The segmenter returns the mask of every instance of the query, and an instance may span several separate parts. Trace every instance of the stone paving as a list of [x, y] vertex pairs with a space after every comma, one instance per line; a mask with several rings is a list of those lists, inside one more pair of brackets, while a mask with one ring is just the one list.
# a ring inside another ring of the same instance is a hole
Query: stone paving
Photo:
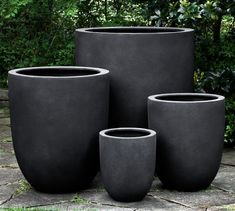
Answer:
[[112, 200], [105, 191], [100, 180], [99, 174], [89, 189], [81, 192], [69, 194], [45, 194], [37, 192], [26, 182], [17, 164], [12, 146], [11, 134], [10, 130], [9, 111], [7, 107], [0, 109], [0, 210], [7, 208], [14, 210], [9, 208], [30, 208], [36, 210], [85, 210], [89, 211], [102, 210], [128, 210], [132, 211], [143, 210], [204, 210], [210, 211], [225, 210], [235, 210], [235, 149], [226, 150], [224, 153], [223, 158], [219, 172], [213, 183], [208, 189], [197, 192], [184, 192], [170, 191], [163, 188], [157, 177], [154, 181], [151, 190], [142, 202], [130, 203], [122, 203]]

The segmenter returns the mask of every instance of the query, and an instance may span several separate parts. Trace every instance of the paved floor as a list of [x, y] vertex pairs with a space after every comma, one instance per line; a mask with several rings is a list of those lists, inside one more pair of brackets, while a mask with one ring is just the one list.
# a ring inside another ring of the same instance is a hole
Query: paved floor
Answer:
[[18, 207], [43, 209], [44, 210], [88, 210], [92, 211], [99, 210], [161, 210], [206, 210], [210, 211], [221, 210], [235, 210], [235, 149], [228, 150], [224, 152], [222, 163], [218, 174], [211, 186], [208, 189], [197, 192], [189, 192], [187, 193], [167, 190], [162, 188], [158, 179], [155, 180], [149, 193], [142, 202], [134, 203], [122, 203], [113, 201], [107, 194], [100, 181], [99, 175], [88, 190], [82, 192], [70, 194], [62, 194], [58, 195], [52, 194], [45, 194], [37, 192], [31, 188], [22, 175], [18, 167], [14, 154], [11, 137], [9, 117], [9, 111], [6, 107], [5, 109], [0, 109], [0, 208], [14, 208]]

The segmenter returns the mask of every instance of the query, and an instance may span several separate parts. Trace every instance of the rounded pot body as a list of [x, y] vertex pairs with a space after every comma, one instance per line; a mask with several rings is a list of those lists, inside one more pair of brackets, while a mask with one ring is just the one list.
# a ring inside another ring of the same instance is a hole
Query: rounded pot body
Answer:
[[76, 30], [76, 64], [79, 65], [109, 68], [111, 77], [110, 113], [109, 126], [114, 127], [128, 126], [137, 127], [147, 127], [147, 110], [146, 99], [149, 95], [161, 93], [174, 92], [192, 92], [193, 88], [192, 84], [193, 80], [193, 29], [173, 28], [141, 27], [110, 27], [105, 28], [96, 28], [80, 29]]
[[156, 144], [156, 133], [152, 130], [137, 128], [116, 128], [105, 130], [100, 132], [100, 163], [102, 180], [107, 191], [112, 198], [118, 201], [130, 202], [140, 200], [145, 197], [151, 186], [153, 180], [155, 168]]
[[184, 93], [182, 94], [176, 93], [174, 94], [163, 94], [151, 96], [148, 99], [148, 109], [149, 127], [154, 130], [158, 131], [158, 144], [156, 160], [156, 173], [164, 185], [169, 188], [186, 191], [195, 191], [208, 187], [216, 175], [221, 161], [223, 147], [224, 127], [225, 118], [224, 103], [224, 97], [222, 96], [210, 94]]
[[34, 68], [26, 68], [9, 71], [9, 89], [10, 109], [12, 133], [14, 149], [19, 166], [28, 182], [37, 190], [45, 192], [70, 192], [85, 188], [89, 184], [96, 174], [99, 166], [99, 155], [98, 151], [99, 139], [98, 135], [100, 130], [106, 128], [108, 123], [109, 80], [108, 71], [103, 69], [83, 67], [36, 67]]

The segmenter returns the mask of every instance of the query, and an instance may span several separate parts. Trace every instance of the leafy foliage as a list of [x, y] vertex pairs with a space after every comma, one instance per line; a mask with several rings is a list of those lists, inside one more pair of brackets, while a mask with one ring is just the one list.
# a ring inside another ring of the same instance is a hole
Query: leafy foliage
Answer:
[[46, 65], [74, 65], [74, 29], [81, 27], [120, 25], [137, 25], [145, 20], [140, 16], [141, 8], [131, 2], [103, 0], [96, 1], [92, 0], [82, 0], [78, 1], [72, 0], [68, 1], [60, 0], [2, 0], [0, 4], [1, 8], [0, 17], [0, 86], [7, 86], [6, 79], [7, 71], [14, 68], [29, 66]]
[[204, 73], [196, 72], [195, 75], [196, 87], [196, 91], [203, 92], [215, 93], [223, 95], [226, 97], [225, 104], [226, 118], [225, 139], [225, 146], [232, 147], [235, 145], [234, 141], [235, 139], [235, 72], [230, 69], [225, 69], [221, 71], [212, 71]]
[[79, 196], [79, 194], [77, 194], [72, 198], [71, 202], [73, 202], [79, 204], [85, 204], [89, 203], [89, 201]]
[[190, 0], [167, 0], [169, 1], [159, 0], [155, 1], [151, 0], [136, 1], [146, 5], [145, 10], [146, 17], [149, 25], [160, 26], [189, 27], [195, 29], [195, 86], [195, 90], [199, 92], [207, 92], [220, 94], [226, 96], [226, 120], [225, 141], [226, 145], [235, 146], [235, 108], [234, 104], [235, 98], [235, 48], [235, 0], [229, 0], [222, 1], [218, 0], [200, 0], [196, 1]]
[[31, 188], [30, 184], [25, 180], [20, 180], [19, 182], [19, 186], [15, 191], [13, 194], [13, 197], [19, 196], [19, 195], [24, 193], [30, 190]]
[[229, 147], [234, 147], [235, 131], [235, 97], [231, 97], [233, 98], [228, 98], [226, 101], [226, 120], [225, 137], [225, 145]]
[[55, 65], [74, 65], [74, 29], [79, 27], [130, 25], [134, 26], [139, 25], [182, 27], [190, 27], [195, 29], [195, 91], [218, 93], [226, 96], [226, 127], [225, 140], [230, 146], [235, 145], [235, 140], [234, 102], [235, 98], [234, 94], [235, 48], [235, 0], [119, 0], [72, 0], [68, 1], [62, 0], [1, 0], [0, 6], [0, 87], [7, 87], [7, 71], [14, 68], [32, 66]]

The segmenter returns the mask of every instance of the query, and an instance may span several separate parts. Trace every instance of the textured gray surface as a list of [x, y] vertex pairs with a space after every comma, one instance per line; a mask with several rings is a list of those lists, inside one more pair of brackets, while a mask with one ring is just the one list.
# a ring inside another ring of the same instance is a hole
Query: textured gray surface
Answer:
[[126, 127], [124, 128], [107, 129], [100, 132], [99, 146], [100, 156], [100, 170], [104, 187], [112, 198], [118, 201], [126, 202], [130, 202], [142, 200], [151, 187], [155, 171], [156, 149], [156, 133], [155, 131], [139, 128], [134, 128]]
[[193, 30], [189, 29], [145, 27], [112, 27], [96, 29], [94, 28], [88, 29], [79, 29], [75, 31], [76, 49], [76, 64], [81, 66], [102, 67], [110, 70], [110, 76], [111, 80], [110, 87], [110, 97], [109, 128], [128, 126], [135, 127], [147, 127], [147, 119], [146, 100], [149, 95], [160, 93], [175, 92], [192, 92], [193, 70], [193, 51], [194, 47], [193, 40]]
[[[18, 168], [12, 149], [10, 134], [10, 127], [3, 125], [0, 128], [0, 208], [19, 207], [33, 207], [48, 210], [85, 210], [89, 211], [108, 210], [118, 211], [151, 210], [199, 210], [216, 211], [220, 210], [224, 211], [231, 210], [235, 210], [235, 150], [225, 151], [223, 157], [223, 163], [216, 178], [210, 187], [205, 190], [197, 192], [184, 192], [170, 191], [162, 188], [161, 184], [157, 178], [155, 179], [151, 190], [143, 201], [132, 203], [123, 203], [117, 202], [111, 199], [103, 188], [99, 175], [94, 181], [88, 190], [82, 192], [71, 194], [61, 194], [57, 195], [51, 194], [45, 194], [34, 191], [24, 180], [23, 176]], [[1, 115], [0, 119], [8, 117], [7, 111], [0, 110]]]
[[7, 107], [9, 105], [8, 100], [8, 90], [4, 89], [0, 89], [0, 107]]
[[162, 183], [169, 188], [181, 191], [195, 191], [207, 188], [215, 177], [218, 171], [223, 151], [225, 114], [224, 97], [219, 95], [200, 93], [174, 93], [170, 94], [165, 94], [153, 95], [148, 98], [148, 115], [149, 127], [157, 132], [156, 172]]
[[[98, 144], [99, 144], [98, 134], [100, 130], [107, 128], [108, 124], [109, 88], [109, 78], [108, 71], [103, 69], [97, 68], [66, 66], [52, 66], [48, 67], [35, 67], [12, 70], [8, 72], [9, 98], [11, 110], [11, 129], [16, 157], [25, 177], [35, 189], [50, 193], [65, 193], [80, 190], [86, 187], [97, 174], [99, 166]], [[10, 125], [9, 119], [3, 116], [0, 122], [0, 126]]]

